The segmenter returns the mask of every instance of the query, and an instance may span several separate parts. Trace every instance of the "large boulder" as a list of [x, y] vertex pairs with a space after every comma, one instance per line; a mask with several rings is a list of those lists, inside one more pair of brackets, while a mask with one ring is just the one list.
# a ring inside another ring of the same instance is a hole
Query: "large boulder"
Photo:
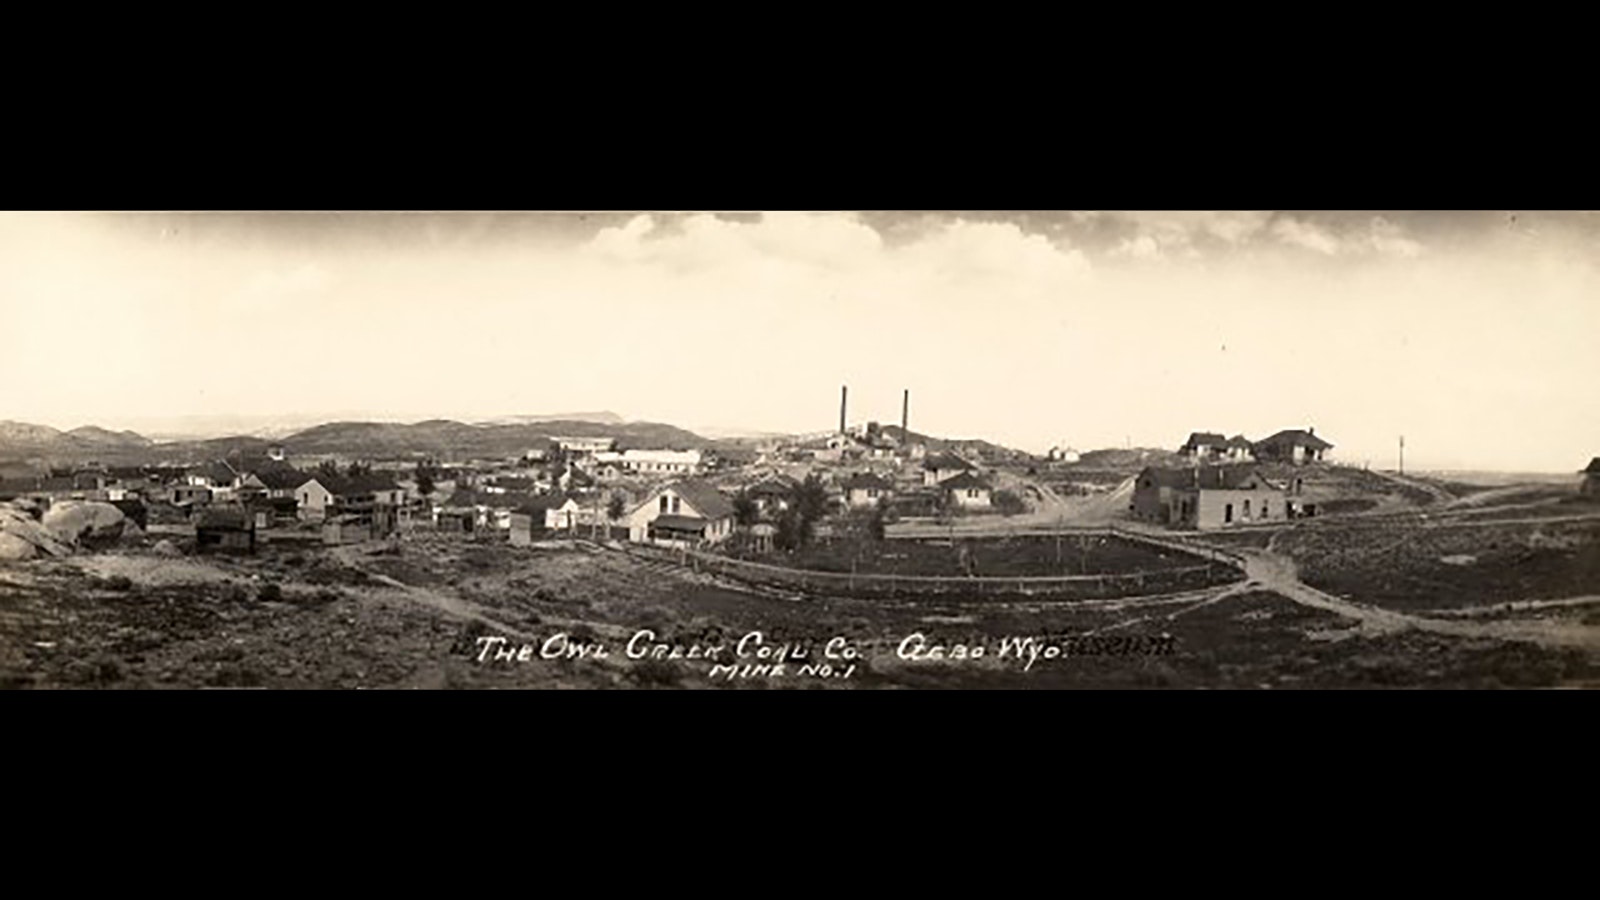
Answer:
[[71, 544], [61, 540], [26, 511], [12, 506], [0, 506], [0, 560], [25, 560], [44, 555], [56, 556], [70, 554], [73, 548]]
[[35, 558], [38, 554], [38, 549], [35, 544], [31, 543], [20, 536], [6, 531], [0, 531], [0, 561], [23, 561]]
[[112, 504], [98, 501], [75, 501], [69, 500], [56, 503], [44, 514], [42, 521], [44, 528], [63, 542], [86, 547], [102, 546], [116, 541], [121, 537], [127, 517]]

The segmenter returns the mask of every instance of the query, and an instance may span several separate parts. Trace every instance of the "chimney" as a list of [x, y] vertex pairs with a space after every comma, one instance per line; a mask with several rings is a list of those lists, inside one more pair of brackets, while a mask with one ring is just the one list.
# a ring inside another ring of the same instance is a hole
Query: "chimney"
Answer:
[[909, 389], [905, 389], [903, 396], [902, 427], [902, 440], [906, 440], [908, 432], [909, 394]]
[[1307, 431], [1308, 435], [1315, 437], [1315, 431], [1314, 427], [1309, 427]]
[[846, 430], [847, 391], [847, 386], [841, 386], [841, 405], [840, 412], [839, 433], [844, 434]]

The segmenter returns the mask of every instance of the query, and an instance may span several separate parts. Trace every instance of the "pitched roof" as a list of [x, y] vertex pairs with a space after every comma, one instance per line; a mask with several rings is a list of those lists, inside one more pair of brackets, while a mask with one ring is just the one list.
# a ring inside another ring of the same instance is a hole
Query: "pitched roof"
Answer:
[[561, 508], [569, 498], [559, 493], [524, 497], [521, 503], [514, 508], [513, 512], [542, 518], [546, 511]]
[[793, 485], [774, 478], [768, 478], [748, 488], [747, 493], [753, 496], [787, 496], [793, 488]]
[[941, 469], [955, 469], [970, 470], [974, 467], [961, 457], [948, 453], [939, 453], [926, 456], [923, 463], [924, 469], [932, 470]]
[[401, 489], [391, 474], [381, 472], [359, 473], [354, 476], [342, 473], [331, 474], [320, 470], [308, 472], [295, 486], [299, 487], [313, 480], [336, 496], [347, 496], [359, 494], [368, 494], [381, 491], [393, 491]]
[[1192, 449], [1202, 447], [1227, 447], [1228, 439], [1220, 433], [1196, 432], [1190, 435], [1183, 447]]
[[238, 473], [230, 466], [222, 461], [211, 461], [193, 473], [215, 482], [231, 482], [236, 478]]
[[254, 509], [268, 509], [276, 512], [287, 513], [294, 513], [297, 508], [297, 501], [291, 497], [280, 497], [272, 498], [263, 497], [246, 501], [247, 508]]
[[654, 527], [688, 531], [701, 531], [709, 522], [703, 518], [679, 515], [661, 515], [650, 522]]
[[[544, 502], [548, 497], [517, 491], [508, 491], [504, 493], [489, 493], [463, 487], [455, 490], [441, 505], [445, 507], [475, 507], [480, 506], [492, 509], [508, 509], [515, 510], [521, 506], [536, 502]], [[558, 499], [555, 505], [560, 505]]]
[[219, 528], [223, 529], [244, 530], [250, 527], [251, 521], [246, 515], [244, 510], [233, 508], [204, 508], [196, 520], [196, 528], [213, 529]]
[[731, 501], [715, 488], [703, 481], [696, 479], [685, 479], [666, 486], [678, 493], [693, 509], [708, 519], [719, 519], [734, 516], [734, 509]]
[[1600, 474], [1600, 457], [1594, 457], [1591, 461], [1588, 467], [1583, 472], [1583, 474]]
[[1242, 435], [1235, 435], [1227, 440], [1226, 445], [1229, 449], [1236, 448], [1241, 448], [1249, 450], [1253, 449], [1253, 443]]
[[1138, 480], [1141, 484], [1147, 480], [1153, 481], [1155, 486], [1193, 490], [1234, 490], [1258, 487], [1276, 488], [1259, 474], [1253, 466], [1245, 465], [1166, 468], [1148, 467], [1139, 474]]
[[1282, 431], [1255, 443], [1256, 448], [1264, 445], [1303, 446], [1315, 450], [1326, 450], [1335, 446], [1302, 429], [1291, 429]]
[[964, 472], [941, 483], [938, 487], [948, 490], [975, 489], [990, 490], [992, 486], [985, 480], [968, 472]]
[[400, 490], [399, 486], [391, 473], [374, 471], [345, 476], [345, 483], [348, 490], [355, 493], [369, 493]]
[[299, 487], [315, 477], [312, 473], [304, 472], [282, 464], [275, 464], [269, 467], [258, 468], [252, 474], [268, 488], [275, 490], [291, 490]]
[[846, 490], [869, 489], [890, 490], [893, 486], [887, 481], [873, 473], [858, 473], [846, 481], [845, 486]]

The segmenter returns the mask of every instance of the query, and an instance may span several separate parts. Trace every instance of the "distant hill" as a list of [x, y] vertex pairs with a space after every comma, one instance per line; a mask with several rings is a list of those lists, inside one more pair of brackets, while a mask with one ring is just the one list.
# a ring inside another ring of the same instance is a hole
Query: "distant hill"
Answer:
[[475, 423], [479, 425], [506, 425], [539, 424], [553, 422], [583, 422], [610, 425], [622, 425], [627, 421], [613, 411], [535, 415], [523, 415], [503, 416]]
[[712, 447], [715, 442], [689, 431], [666, 424], [641, 422], [613, 424], [574, 420], [552, 420], [536, 423], [493, 425], [472, 425], [449, 420], [434, 420], [410, 424], [358, 422], [327, 423], [287, 436], [282, 442], [291, 454], [334, 454], [368, 456], [401, 455], [416, 453], [444, 456], [512, 456], [557, 437], [615, 437], [621, 447], [688, 449]]
[[1186, 465], [1187, 461], [1179, 454], [1171, 450], [1155, 448], [1104, 448], [1081, 453], [1078, 462], [1071, 465], [1086, 469], [1123, 471], [1127, 474], [1135, 474], [1146, 466], [1164, 467]]
[[979, 439], [949, 438], [940, 438], [904, 430], [898, 425], [885, 425], [881, 427], [882, 433], [893, 438], [900, 443], [923, 443], [931, 452], [954, 451], [966, 456], [977, 456], [985, 458], [1024, 457], [1032, 455], [1023, 451], [1010, 448]]
[[282, 443], [291, 454], [377, 457], [425, 454], [448, 459], [475, 456], [514, 456], [556, 437], [615, 437], [622, 448], [703, 449], [718, 446], [718, 442], [672, 425], [644, 422], [607, 423], [583, 420], [555, 419], [536, 423], [473, 425], [447, 419], [414, 423], [344, 422], [326, 423], [301, 430], [275, 441], [249, 435], [156, 443], [132, 431], [116, 432], [90, 425], [67, 432], [45, 426], [8, 421], [0, 423], [0, 460], [68, 464], [93, 460], [110, 464], [195, 462], [235, 454], [260, 455], [273, 443]]
[[0, 457], [20, 460], [31, 459], [71, 461], [94, 459], [111, 462], [128, 460], [149, 451], [152, 441], [131, 431], [115, 432], [94, 426], [85, 426], [64, 432], [51, 427], [12, 421], [0, 422]]
[[64, 433], [69, 437], [80, 443], [117, 448], [134, 448], [150, 446], [153, 442], [149, 439], [132, 431], [115, 432], [96, 426], [83, 426]]
[[8, 446], [18, 446], [44, 444], [58, 440], [64, 433], [51, 427], [5, 420], [0, 422], [0, 443]]

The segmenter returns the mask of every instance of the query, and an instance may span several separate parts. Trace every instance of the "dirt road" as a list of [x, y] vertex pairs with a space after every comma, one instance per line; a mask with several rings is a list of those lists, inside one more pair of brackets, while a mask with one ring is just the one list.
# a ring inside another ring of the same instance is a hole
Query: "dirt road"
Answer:
[[1015, 485], [1034, 489], [1040, 499], [1035, 509], [1015, 516], [981, 515], [955, 519], [946, 525], [925, 521], [896, 523], [885, 530], [889, 537], [933, 537], [986, 535], [999, 536], [1024, 532], [1037, 532], [1062, 527], [1095, 527], [1125, 520], [1134, 480], [1131, 476], [1113, 491], [1082, 497], [1063, 497], [1040, 480], [1009, 474], [1008, 479]]
[[1423, 491], [1433, 497], [1435, 504], [1446, 505], [1455, 502], [1458, 498], [1438, 486], [1426, 481], [1415, 479], [1392, 472], [1370, 468], [1369, 473], [1406, 488]]
[[1302, 605], [1331, 612], [1355, 621], [1360, 634], [1372, 636], [1410, 629], [1461, 638], [1481, 638], [1529, 642], [1549, 647], [1575, 647], [1592, 650], [1600, 648], [1600, 628], [1570, 621], [1540, 620], [1478, 622], [1437, 618], [1404, 613], [1363, 604], [1318, 590], [1301, 581], [1294, 561], [1270, 550], [1241, 549], [1237, 551], [1244, 561], [1248, 585], [1264, 588]]

